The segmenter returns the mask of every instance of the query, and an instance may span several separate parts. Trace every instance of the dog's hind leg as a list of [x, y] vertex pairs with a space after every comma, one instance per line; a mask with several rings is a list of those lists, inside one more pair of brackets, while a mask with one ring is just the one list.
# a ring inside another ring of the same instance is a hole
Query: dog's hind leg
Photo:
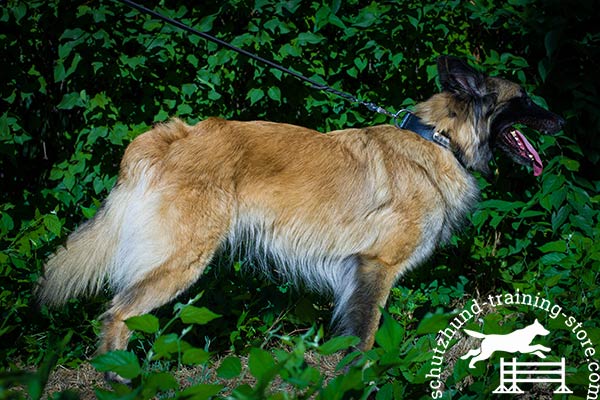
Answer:
[[546, 354], [545, 354], [541, 351], [535, 351], [530, 354], [533, 354], [543, 359], [547, 357]]
[[103, 352], [126, 348], [130, 333], [124, 322], [128, 318], [149, 312], [169, 302], [193, 284], [200, 276], [212, 258], [214, 251], [198, 249], [195, 253], [191, 251], [186, 254], [174, 256], [157, 268], [151, 271], [141, 280], [117, 293], [111, 302], [111, 306], [103, 316], [103, 332], [99, 352]]
[[[145, 260], [156, 260], [154, 265], [140, 266], [136, 263], [120, 264], [115, 273], [116, 279], [122, 279], [125, 283], [113, 282], [115, 294], [110, 307], [103, 316], [104, 321], [102, 338], [99, 349], [100, 352], [126, 348], [130, 333], [124, 322], [128, 318], [146, 313], [167, 303], [191, 286], [201, 275], [225, 239], [229, 228], [231, 203], [228, 199], [205, 191], [201, 194], [193, 190], [186, 192], [180, 191], [169, 198], [165, 197], [159, 210], [160, 217], [151, 218], [143, 228], [139, 228], [139, 236], [147, 239], [145, 244], [135, 240], [136, 235], [131, 235], [132, 244], [124, 245], [122, 260], [138, 259]], [[162, 257], [145, 256], [145, 253], [163, 254]]]
[[[200, 276], [214, 254], [210, 250], [200, 251], [200, 255], [190, 252], [184, 255], [175, 256], [157, 268], [148, 273], [142, 280], [116, 294], [111, 303], [111, 307], [103, 315], [103, 327], [99, 352], [103, 353], [112, 350], [125, 349], [131, 334], [124, 321], [131, 317], [147, 313], [169, 302], [195, 282]], [[105, 377], [108, 381], [113, 381], [129, 383], [114, 373], [107, 373]]]
[[469, 351], [469, 352], [459, 358], [464, 360], [478, 355], [482, 352], [481, 351], [478, 347], [477, 349], [473, 349]]
[[490, 358], [496, 350], [496, 349], [491, 348], [484, 343], [483, 342], [481, 346], [481, 350], [480, 354], [475, 357], [472, 358], [469, 363], [469, 368], [475, 368], [475, 365], [477, 362], [486, 360]]
[[381, 315], [381, 310], [385, 305], [391, 289], [396, 279], [396, 269], [376, 259], [361, 257], [359, 263], [354, 272], [355, 277], [344, 277], [345, 285], [340, 287], [336, 296], [337, 303], [334, 312], [334, 318], [337, 322], [339, 334], [358, 336], [361, 340], [359, 346], [360, 350], [368, 350], [373, 346], [375, 335], [378, 328]]

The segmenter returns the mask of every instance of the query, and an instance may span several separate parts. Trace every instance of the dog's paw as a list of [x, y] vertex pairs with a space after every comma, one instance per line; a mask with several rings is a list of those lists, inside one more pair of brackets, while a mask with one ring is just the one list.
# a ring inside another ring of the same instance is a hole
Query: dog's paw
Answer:
[[108, 382], [115, 383], [119, 383], [127, 385], [131, 385], [131, 380], [122, 377], [116, 373], [114, 372], [105, 372], [104, 377], [104, 379]]

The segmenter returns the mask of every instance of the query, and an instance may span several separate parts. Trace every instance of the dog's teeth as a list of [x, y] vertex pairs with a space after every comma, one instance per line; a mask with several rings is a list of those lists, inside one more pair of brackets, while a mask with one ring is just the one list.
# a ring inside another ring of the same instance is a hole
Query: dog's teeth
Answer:
[[526, 149], [524, 144], [519, 137], [516, 132], [518, 132], [515, 130], [513, 130], [509, 132], [519, 147], [520, 150], [525, 151]]

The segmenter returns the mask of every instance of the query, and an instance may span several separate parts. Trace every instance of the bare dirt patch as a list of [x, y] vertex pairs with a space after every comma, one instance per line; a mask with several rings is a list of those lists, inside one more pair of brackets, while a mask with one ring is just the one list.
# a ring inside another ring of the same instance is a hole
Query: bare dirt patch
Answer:
[[[55, 367], [50, 376], [44, 394], [45, 399], [52, 394], [69, 390], [77, 392], [82, 400], [96, 399], [95, 388], [110, 389], [111, 385], [105, 382], [103, 373], [96, 371], [90, 363], [84, 362], [76, 369], [60, 366]], [[210, 364], [192, 367], [186, 366], [170, 371], [179, 383], [179, 388], [183, 389], [201, 383], [218, 383], [226, 386], [225, 395], [229, 393], [234, 388], [243, 384], [254, 385], [256, 381], [249, 371], [247, 357], [239, 357], [242, 364], [242, 372], [239, 377], [231, 380], [225, 380], [218, 377], [216, 372], [225, 356], [213, 360]], [[323, 356], [314, 352], [307, 352], [304, 357], [307, 364], [320, 370], [327, 381], [336, 376], [336, 366], [342, 358], [342, 354], [336, 354], [329, 356]], [[283, 391], [291, 389], [278, 377], [271, 385], [271, 391]]]

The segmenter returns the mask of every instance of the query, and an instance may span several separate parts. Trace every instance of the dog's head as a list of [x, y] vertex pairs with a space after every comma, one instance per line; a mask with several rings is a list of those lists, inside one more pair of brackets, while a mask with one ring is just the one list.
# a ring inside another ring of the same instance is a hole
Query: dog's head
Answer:
[[542, 173], [543, 165], [539, 154], [515, 125], [524, 125], [545, 134], [557, 133], [565, 123], [561, 117], [536, 105], [518, 84], [496, 77], [488, 77], [472, 68], [461, 59], [449, 56], [443, 56], [438, 59], [438, 72], [443, 91], [433, 98], [431, 104], [425, 108], [429, 122], [447, 134], [458, 158], [468, 167], [489, 174], [489, 162], [492, 157], [492, 150], [497, 147], [510, 156], [515, 162], [533, 167], [534, 176]]
[[545, 336], [549, 334], [550, 333], [536, 318], [534, 322], [534, 323], [530, 325], [536, 332], [536, 334], [543, 336]]

